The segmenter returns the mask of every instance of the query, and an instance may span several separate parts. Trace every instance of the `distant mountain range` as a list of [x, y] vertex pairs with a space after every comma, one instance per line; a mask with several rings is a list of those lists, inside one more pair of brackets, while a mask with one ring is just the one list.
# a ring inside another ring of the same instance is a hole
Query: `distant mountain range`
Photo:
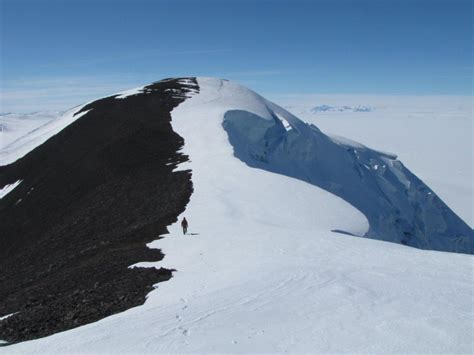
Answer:
[[310, 109], [310, 112], [314, 113], [329, 112], [371, 112], [375, 109], [374, 108], [367, 106], [360, 105], [356, 106], [345, 106], [347, 105], [341, 106], [340, 106], [318, 105]]

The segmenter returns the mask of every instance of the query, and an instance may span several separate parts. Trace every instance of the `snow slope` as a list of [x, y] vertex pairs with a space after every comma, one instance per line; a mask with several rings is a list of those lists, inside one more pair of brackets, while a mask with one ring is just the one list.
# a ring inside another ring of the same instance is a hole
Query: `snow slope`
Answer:
[[[329, 135], [341, 135], [352, 138], [373, 148], [396, 152], [399, 158], [418, 177], [422, 180], [457, 214], [472, 228], [474, 224], [473, 199], [473, 170], [474, 160], [473, 131], [472, 96], [443, 96], [329, 95], [297, 95], [276, 96], [271, 98], [307, 122], [313, 124]], [[373, 108], [373, 112], [349, 112], [329, 111], [313, 113], [312, 108], [319, 103], [327, 103], [331, 107], [358, 106], [365, 105]]]
[[182, 164], [181, 169], [192, 169], [194, 192], [184, 214], [190, 223], [190, 235], [183, 236], [178, 223], [169, 227], [171, 233], [149, 245], [163, 250], [166, 256], [161, 262], [135, 264], [177, 269], [170, 281], [159, 284], [143, 305], [86, 326], [38, 340], [0, 348], [0, 352], [168, 352], [309, 352], [408, 353], [419, 352], [472, 353], [472, 292], [472, 256], [415, 249], [396, 244], [332, 233], [336, 228], [359, 236], [368, 230], [367, 219], [356, 209], [340, 198], [303, 181], [249, 167], [233, 155], [233, 148], [221, 125], [228, 110], [244, 110], [265, 118], [270, 114], [265, 101], [254, 93], [230, 82], [207, 78], [198, 78], [200, 93], [187, 100], [172, 112], [174, 130], [185, 139], [184, 153], [190, 156], [190, 163]]
[[22, 181], [20, 180], [17, 181], [11, 184], [5, 185], [4, 187], [0, 188], [0, 199], [2, 198], [15, 189]]
[[20, 126], [18, 117], [13, 120], [11, 125], [15, 127], [14, 132], [1, 143], [0, 148], [0, 166], [9, 164], [17, 160], [49, 139], [49, 138], [58, 133], [67, 126], [87, 113], [86, 111], [76, 114], [86, 105], [81, 105], [61, 114], [46, 115], [41, 122], [34, 120], [28, 119], [23, 127]]
[[278, 106], [261, 98], [261, 106], [268, 111], [262, 114], [240, 109], [228, 110], [224, 116], [223, 127], [227, 131], [236, 156], [250, 166], [291, 176], [318, 186], [339, 196], [362, 212], [369, 220], [370, 228], [365, 236], [377, 239], [396, 242], [425, 249], [472, 253], [474, 248], [474, 234], [471, 228], [455, 214], [421, 181], [406, 168], [393, 154], [376, 151], [344, 138], [327, 136], [316, 127], [305, 123]]
[[60, 112], [48, 112], [38, 112], [27, 114], [20, 114], [10, 113], [0, 114], [0, 150], [18, 138], [26, 135], [30, 132], [61, 115]]

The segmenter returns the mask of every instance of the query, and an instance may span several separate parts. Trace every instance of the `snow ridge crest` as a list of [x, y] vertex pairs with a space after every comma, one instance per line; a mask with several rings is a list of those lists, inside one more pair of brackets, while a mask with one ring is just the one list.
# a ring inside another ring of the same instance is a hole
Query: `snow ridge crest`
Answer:
[[198, 78], [202, 93], [206, 98], [206, 103], [215, 107], [222, 106], [222, 126], [227, 133], [235, 156], [249, 166], [299, 179], [319, 187], [345, 200], [364, 214], [368, 219], [370, 226], [365, 237], [398, 243], [423, 249], [473, 254], [474, 235], [472, 229], [447, 206], [433, 191], [398, 160], [395, 154], [379, 152], [356, 142], [340, 137], [329, 137], [313, 125], [307, 124], [284, 109], [246, 88], [228, 81], [211, 78]]

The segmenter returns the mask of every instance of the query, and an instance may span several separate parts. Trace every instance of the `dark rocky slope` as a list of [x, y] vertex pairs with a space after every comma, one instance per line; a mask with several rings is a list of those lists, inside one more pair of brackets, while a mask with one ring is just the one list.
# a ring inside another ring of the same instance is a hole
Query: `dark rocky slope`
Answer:
[[186, 205], [192, 192], [191, 173], [187, 171], [172, 172], [178, 163], [188, 159], [179, 152], [184, 140], [173, 131], [170, 122], [170, 111], [182, 102], [190, 91], [198, 90], [197, 82], [193, 79], [183, 82], [169, 78], [146, 87], [146, 93], [119, 99], [109, 97], [94, 102], [81, 109], [89, 112], [22, 158], [14, 163], [0, 168], [0, 188], [17, 180], [24, 180], [20, 185], [0, 201], [0, 316], [18, 312], [0, 322], [0, 338], [9, 342], [17, 342], [44, 336], [92, 322], [143, 303], [146, 295], [155, 283], [170, 279], [172, 270], [148, 268], [127, 268], [132, 264], [143, 261], [156, 261], [164, 258], [160, 250], [150, 250], [145, 245], [167, 231], [166, 227], [175, 221]]

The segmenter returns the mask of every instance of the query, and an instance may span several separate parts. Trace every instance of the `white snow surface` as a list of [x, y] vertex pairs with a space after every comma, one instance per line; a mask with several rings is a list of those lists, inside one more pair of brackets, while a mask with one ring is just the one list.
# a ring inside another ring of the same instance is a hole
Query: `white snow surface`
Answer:
[[[116, 93], [115, 99], [122, 99], [126, 98], [130, 96], [137, 95], [143, 93], [145, 88], [146, 87], [142, 86], [140, 87], [139, 87], [124, 91], [117, 94]], [[112, 96], [114, 96], [113, 94]]]
[[37, 112], [26, 114], [8, 113], [0, 114], [0, 150], [20, 137], [25, 135], [37, 128], [56, 118], [61, 115], [61, 112], [46, 111], [44, 112]]
[[52, 119], [48, 118], [45, 123], [29, 131], [24, 135], [15, 134], [15, 139], [11, 142], [7, 144], [1, 144], [0, 149], [0, 166], [11, 164], [45, 142], [50, 138], [78, 119], [86, 114], [89, 110], [78, 113], [86, 104], [78, 106]]
[[11, 316], [17, 313], [10, 313], [12, 314], [8, 314], [4, 316], [0, 316], [0, 320], [2, 320], [6, 319]]
[[177, 270], [171, 280], [157, 285], [157, 289], [149, 294], [145, 304], [91, 324], [45, 338], [0, 348], [0, 353], [44, 352], [49, 353], [81, 352], [194, 353], [264, 352], [268, 353], [299, 352], [324, 353], [473, 353], [473, 257], [468, 255], [421, 250], [396, 244], [332, 233], [333, 228], [360, 235], [368, 230], [367, 220], [361, 213], [340, 198], [303, 181], [249, 167], [233, 156], [233, 149], [221, 125], [228, 110], [245, 110], [267, 119], [271, 118], [268, 102], [249, 90], [229, 82], [210, 78], [198, 78], [200, 93], [187, 100], [172, 112], [172, 128], [185, 139], [184, 153], [189, 155], [191, 161], [181, 165], [179, 169], [192, 169], [194, 192], [184, 214], [190, 224], [189, 235], [183, 236], [178, 222], [170, 226], [168, 236], [149, 245], [164, 251], [165, 257], [161, 262], [134, 265], [172, 268]]
[[[19, 185], [22, 181], [23, 180], [19, 180], [11, 184], [8, 184], [0, 188], [0, 199], [2, 199], [4, 197]], [[1, 317], [0, 320], [2, 319]]]

